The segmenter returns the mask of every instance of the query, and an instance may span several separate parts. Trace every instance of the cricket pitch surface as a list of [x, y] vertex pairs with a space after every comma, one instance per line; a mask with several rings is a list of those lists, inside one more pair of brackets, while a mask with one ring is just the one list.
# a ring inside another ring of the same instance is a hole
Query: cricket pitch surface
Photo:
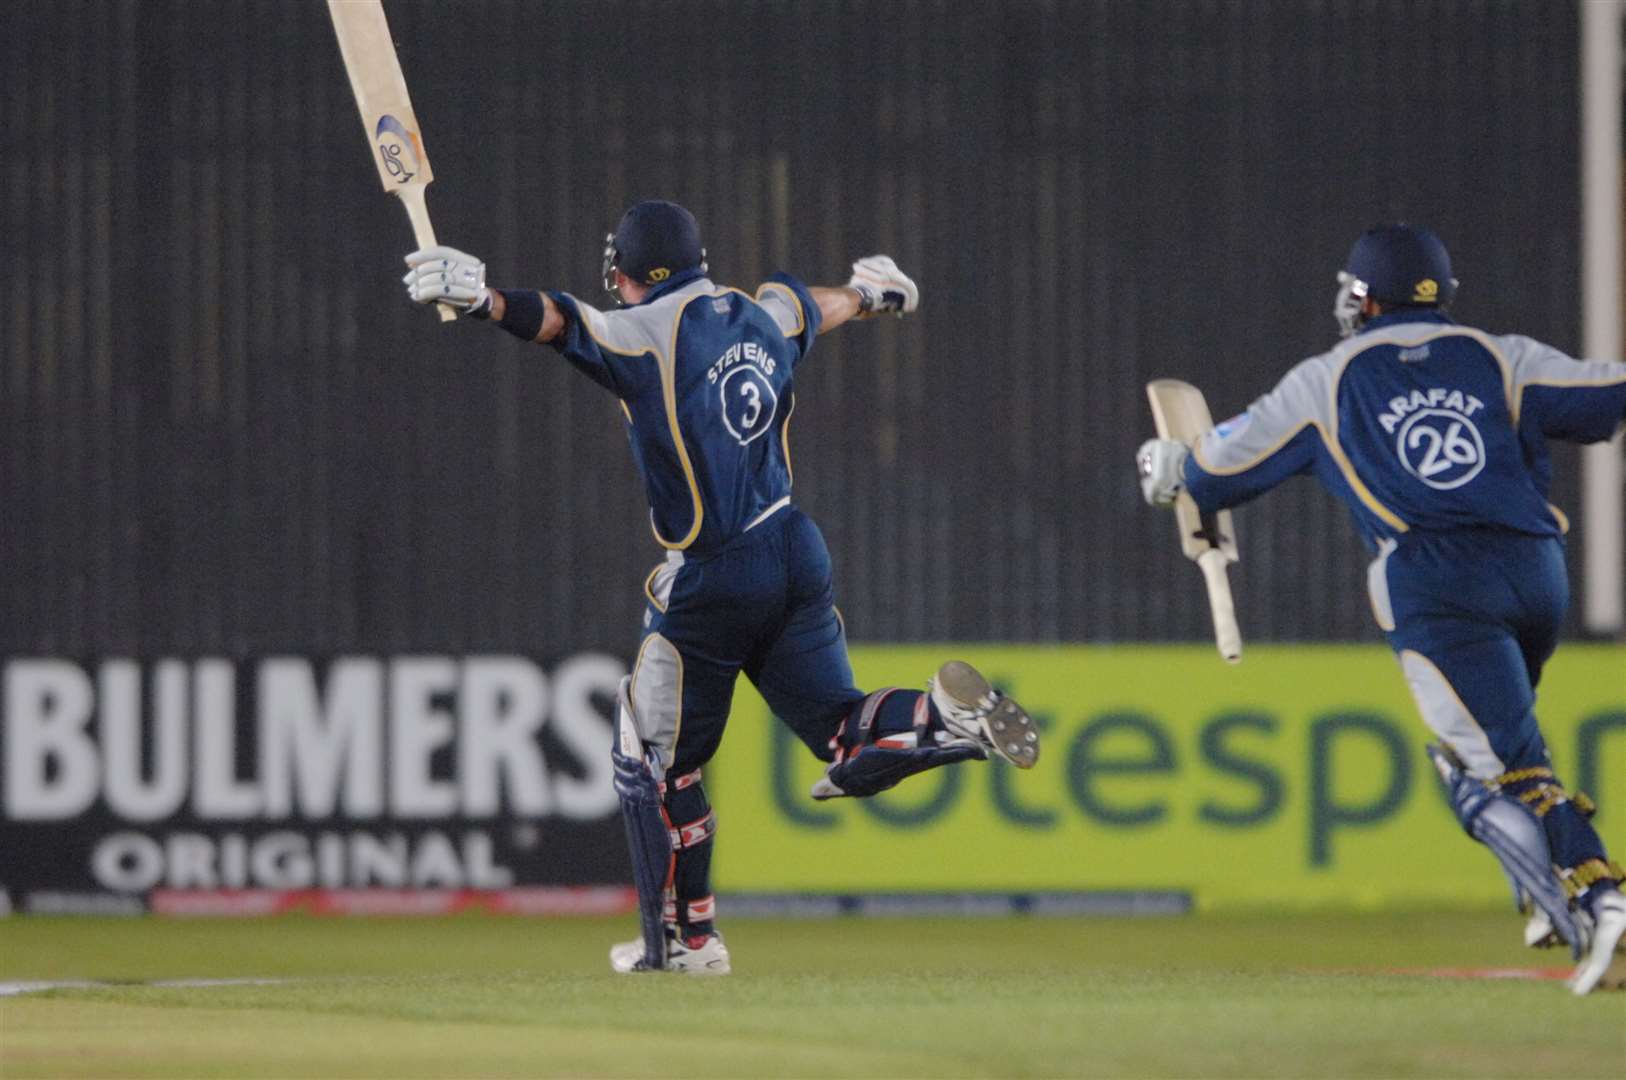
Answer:
[[1573, 998], [1558, 979], [1568, 954], [1519, 947], [1520, 921], [1513, 913], [1197, 915], [1169, 918], [1055, 918], [724, 920], [736, 974], [722, 979], [611, 975], [605, 950], [636, 931], [631, 918], [535, 919], [482, 915], [430, 919], [284, 917], [241, 921], [29, 917], [0, 919], [0, 1076], [7, 1077], [889, 1077], [1607, 1077], [1626, 1067], [1626, 992]]

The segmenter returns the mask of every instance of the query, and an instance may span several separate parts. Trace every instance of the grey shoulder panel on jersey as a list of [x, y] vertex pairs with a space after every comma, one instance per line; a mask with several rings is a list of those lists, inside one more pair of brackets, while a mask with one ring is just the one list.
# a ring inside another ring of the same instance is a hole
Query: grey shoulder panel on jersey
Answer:
[[1512, 367], [1511, 375], [1515, 394], [1527, 385], [1566, 386], [1580, 387], [1617, 385], [1626, 382], [1626, 363], [1618, 361], [1576, 359], [1549, 345], [1523, 335], [1505, 335], [1492, 338]]
[[1307, 359], [1292, 367], [1273, 389], [1254, 401], [1243, 414], [1225, 422], [1200, 437], [1194, 448], [1197, 464], [1208, 473], [1218, 475], [1235, 474], [1254, 467], [1277, 451], [1308, 424], [1317, 424], [1330, 431], [1334, 417], [1334, 385], [1350, 355], [1343, 350], [1337, 349]]
[[651, 303], [604, 312], [594, 308], [572, 295], [585, 328], [601, 348], [624, 355], [640, 355], [650, 352], [662, 355], [670, 348], [673, 324], [684, 303], [693, 296], [712, 291], [710, 280], [700, 278]]
[[801, 334], [806, 325], [806, 317], [800, 300], [789, 286], [776, 282], [767, 282], [758, 288], [755, 300], [774, 320], [783, 335], [788, 339]]

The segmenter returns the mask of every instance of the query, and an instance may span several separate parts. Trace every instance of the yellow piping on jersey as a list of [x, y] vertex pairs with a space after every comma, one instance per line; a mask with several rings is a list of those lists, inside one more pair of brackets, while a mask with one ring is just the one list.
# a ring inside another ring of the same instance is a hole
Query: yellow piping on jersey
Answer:
[[[1316, 426], [1333, 459], [1356, 495], [1371, 511], [1397, 531], [1403, 533], [1409, 531], [1409, 525], [1388, 508], [1378, 501], [1358, 475], [1353, 465], [1338, 443], [1338, 413], [1337, 392], [1345, 371], [1355, 356], [1368, 349], [1364, 348], [1345, 357], [1330, 379], [1330, 427], [1325, 427], [1316, 421]], [[1371, 342], [1368, 347], [1381, 342]]]
[[[669, 549], [681, 550], [689, 546], [697, 536], [703, 520], [703, 504], [693, 470], [681, 437], [676, 417], [675, 396], [675, 361], [662, 354], [658, 344], [642, 349], [630, 351], [617, 348], [595, 332], [590, 317], [578, 314], [577, 320], [588, 335], [600, 348], [619, 356], [638, 357], [654, 355], [661, 378], [670, 430], [690, 491], [695, 514], [694, 525], [682, 541], [675, 543], [666, 540], [655, 525], [653, 509], [650, 516], [651, 531], [658, 543]], [[671, 349], [675, 350], [677, 325], [688, 303], [703, 293], [681, 303], [674, 319]], [[628, 423], [634, 423], [630, 409], [624, 399], [619, 400]], [[579, 308], [590, 307], [571, 295]]]
[[790, 287], [778, 282], [766, 282], [759, 286], [754, 299], [759, 303], [765, 290], [774, 289], [781, 291], [790, 299], [797, 313], [798, 322], [793, 331], [783, 335], [788, 339], [800, 335], [805, 329], [807, 325], [806, 314], [800, 299]]
[[654, 349], [659, 368], [670, 433], [690, 491], [695, 516], [690, 529], [680, 541], [670, 541], [661, 535], [651, 513], [651, 530], [657, 542], [667, 549], [681, 551], [690, 547], [702, 529], [704, 518], [704, 504], [692, 464], [683, 439], [677, 413], [675, 379], [675, 361], [678, 331], [683, 314], [689, 304], [700, 298], [714, 299], [732, 293], [736, 293], [754, 302], [754, 298], [738, 288], [714, 286], [712, 292], [696, 294], [681, 302], [673, 318], [670, 344], [666, 354]]
[[[1508, 406], [1511, 426], [1517, 434], [1522, 412], [1522, 397], [1529, 386], [1596, 387], [1615, 386], [1626, 382], [1626, 374], [1616, 378], [1565, 380], [1561, 379], [1534, 379], [1515, 385], [1513, 366], [1492, 337], [1476, 329], [1469, 327], [1449, 327], [1432, 332], [1420, 338], [1400, 340], [1393, 335], [1379, 336], [1371, 344], [1395, 344], [1405, 346], [1421, 344], [1441, 337], [1454, 335], [1471, 338], [1480, 344], [1491, 354], [1501, 369], [1505, 399]], [[1558, 506], [1549, 502], [1547, 506], [1563, 534], [1568, 534], [1571, 525], [1567, 516]]]
[[1259, 452], [1255, 457], [1240, 465], [1229, 467], [1213, 466], [1206, 460], [1201, 450], [1201, 439], [1190, 448], [1199, 466], [1207, 473], [1218, 476], [1228, 476], [1240, 474], [1254, 468], [1273, 455], [1294, 438], [1305, 428], [1316, 422], [1307, 419], [1267, 448]]
[[1525, 391], [1532, 386], [1565, 387], [1606, 387], [1620, 385], [1626, 382], [1626, 375], [1614, 378], [1569, 380], [1557, 379], [1534, 379], [1521, 383], [1517, 388], [1511, 407], [1514, 426], [1517, 427], [1522, 406], [1522, 398]]
[[1192, 448], [1193, 456], [1204, 471], [1217, 476], [1237, 475], [1255, 467], [1277, 452], [1307, 427], [1314, 427], [1324, 445], [1355, 495], [1378, 517], [1398, 532], [1409, 532], [1409, 525], [1375, 498], [1356, 473], [1352, 464], [1337, 443], [1335, 438], [1318, 420], [1305, 421], [1250, 460], [1236, 466], [1211, 469], [1200, 449], [1200, 443]]
[[653, 582], [656, 575], [665, 563], [656, 565], [647, 576], [644, 585], [644, 590], [651, 605], [659, 612], [664, 614], [665, 606], [656, 597], [653, 590]]
[[[607, 340], [599, 336], [594, 330], [591, 320], [584, 315], [576, 319], [588, 335], [600, 348], [619, 356], [636, 357], [648, 356], [652, 354], [659, 360], [659, 349], [657, 345], [635, 350], [623, 350], [609, 344]], [[592, 306], [584, 304], [571, 294], [567, 294], [576, 302], [579, 308]], [[597, 312], [602, 317], [604, 313]]]
[[[1337, 442], [1336, 431], [1330, 431], [1318, 422], [1313, 422], [1323, 441], [1352, 490], [1371, 511], [1397, 531], [1403, 533], [1409, 531], [1409, 525], [1391, 510], [1376, 499], [1357, 474], [1352, 463]], [[1334, 422], [1336, 425], [1336, 412], [1333, 412]]]
[[690, 492], [694, 514], [691, 527], [681, 540], [670, 541], [661, 535], [651, 514], [651, 530], [658, 543], [670, 550], [684, 550], [690, 547], [701, 531], [704, 519], [704, 504], [692, 464], [683, 439], [677, 412], [675, 377], [675, 361], [678, 332], [684, 312], [690, 303], [701, 298], [714, 298], [721, 293], [696, 293], [679, 304], [673, 318], [669, 348], [665, 354], [656, 352], [670, 434]]
[[784, 454], [788, 483], [793, 486], [794, 478], [788, 434], [789, 424], [795, 408], [795, 394], [791, 393], [788, 408], [781, 429], [781, 449]]
[[1403, 336], [1391, 331], [1376, 333], [1368, 340], [1363, 334], [1361, 348], [1351, 353], [1345, 361], [1345, 366], [1356, 356], [1374, 346], [1386, 344], [1404, 347], [1412, 347], [1450, 336], [1467, 337], [1477, 342], [1491, 354], [1501, 370], [1505, 401], [1508, 405], [1513, 426], [1517, 428], [1519, 417], [1519, 398], [1523, 391], [1515, 392], [1512, 365], [1491, 337], [1475, 328], [1452, 325], [1434, 329], [1420, 336]]

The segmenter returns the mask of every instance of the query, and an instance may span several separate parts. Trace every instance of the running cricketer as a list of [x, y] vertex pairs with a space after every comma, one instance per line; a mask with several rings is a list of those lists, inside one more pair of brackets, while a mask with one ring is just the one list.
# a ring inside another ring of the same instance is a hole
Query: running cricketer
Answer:
[[716, 927], [708, 872], [716, 820], [703, 789], [700, 770], [720, 745], [737, 674], [745, 672], [775, 713], [829, 767], [812, 789], [814, 799], [873, 795], [924, 769], [994, 755], [1025, 769], [1038, 761], [1038, 731], [1028, 715], [965, 662], [948, 661], [921, 691], [885, 688], [867, 694], [854, 687], [842, 623], [834, 607], [830, 556], [817, 526], [792, 503], [787, 431], [794, 404], [794, 375], [819, 336], [853, 319], [916, 310], [918, 287], [885, 255], [860, 259], [845, 287], [811, 287], [778, 273], [751, 294], [711, 282], [695, 217], [674, 202], [648, 201], [631, 206], [607, 240], [603, 263], [605, 286], [622, 304], [603, 312], [566, 293], [487, 288], [481, 260], [448, 247], [431, 247], [408, 254], [407, 294], [418, 304], [444, 303], [529, 341], [551, 345], [578, 370], [618, 398], [651, 510], [651, 528], [667, 555], [646, 578], [643, 634], [634, 669], [621, 685], [613, 761], [640, 899], [642, 937], [610, 949], [613, 970], [727, 974], [731, 960]]
[[1527, 337], [1494, 335], [1456, 323], [1445, 313], [1457, 287], [1445, 245], [1427, 228], [1386, 224], [1359, 237], [1340, 275], [1335, 312], [1345, 339], [1329, 352], [1304, 360], [1242, 414], [1202, 435], [1193, 446], [1154, 438], [1136, 456], [1146, 501], [1165, 507], [1184, 489], [1205, 513], [1239, 505], [1295, 474], [1310, 473], [1347, 504], [1374, 559], [1367, 574], [1372, 611], [1396, 653], [1422, 717], [1443, 745], [1429, 748], [1465, 829], [1496, 853], [1522, 901], [1534, 906], [1527, 942], [1561, 936], [1580, 962], [1568, 984], [1577, 995], [1626, 982], [1626, 958], [1618, 953], [1626, 927], [1626, 900], [1618, 889], [1623, 875], [1589, 822], [1591, 801], [1566, 791], [1555, 777], [1533, 708], [1541, 667], [1554, 651], [1568, 599], [1561, 513], [1547, 502], [1550, 439], [1584, 443], [1609, 439], [1626, 420], [1626, 363], [1574, 359]]

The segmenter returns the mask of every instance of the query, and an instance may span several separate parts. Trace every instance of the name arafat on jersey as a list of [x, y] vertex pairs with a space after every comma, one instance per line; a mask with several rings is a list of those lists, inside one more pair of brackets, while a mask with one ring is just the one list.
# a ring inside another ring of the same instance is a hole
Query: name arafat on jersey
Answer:
[[723, 373], [735, 365], [743, 361], [755, 365], [768, 375], [772, 375], [776, 367], [776, 361], [763, 346], [755, 342], [737, 342], [719, 356], [710, 367], [707, 374], [708, 383], [716, 383]]
[[1406, 416], [1419, 410], [1429, 408], [1450, 410], [1465, 418], [1472, 416], [1484, 407], [1483, 401], [1471, 394], [1458, 390], [1450, 390], [1443, 388], [1432, 388], [1426, 391], [1414, 389], [1409, 396], [1396, 396], [1388, 401], [1388, 411], [1381, 414], [1378, 419], [1386, 432], [1392, 434]]

